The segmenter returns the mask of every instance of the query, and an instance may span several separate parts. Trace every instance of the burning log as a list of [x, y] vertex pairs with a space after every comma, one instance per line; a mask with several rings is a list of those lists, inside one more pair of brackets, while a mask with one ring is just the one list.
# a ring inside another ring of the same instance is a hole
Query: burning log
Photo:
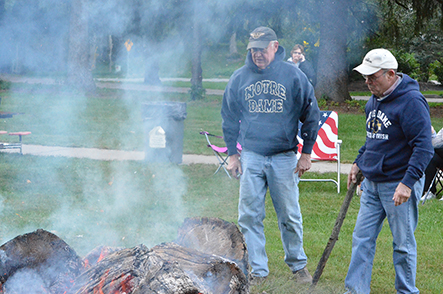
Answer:
[[105, 257], [114, 252], [117, 251], [124, 249], [125, 248], [119, 247], [99, 246], [98, 246], [87, 254], [83, 259], [84, 265], [84, 269], [88, 269], [95, 265], [99, 262]]
[[[247, 251], [243, 236], [234, 224], [215, 218], [188, 218], [180, 229], [175, 243], [165, 243], [154, 247], [150, 250], [143, 245], [110, 253], [84, 273], [76, 281], [69, 294], [122, 293], [184, 293], [249, 293], [249, 286], [247, 282]], [[95, 250], [94, 256], [103, 255], [99, 250]]]
[[181, 294], [214, 293], [247, 293], [247, 282], [246, 277], [236, 264], [219, 256], [206, 254], [174, 243], [167, 243], [149, 249], [143, 245], [114, 252], [107, 256], [76, 279], [75, 284], [68, 294], [121, 293], [131, 293], [136, 294], [149, 293], [170, 294], [177, 293]]
[[[234, 224], [213, 218], [192, 218], [187, 220], [180, 229], [176, 243], [164, 243], [150, 249], [141, 245], [126, 249], [107, 247], [98, 247], [89, 253], [82, 261], [68, 245], [51, 233], [41, 230], [14, 238], [0, 247], [0, 266], [1, 274], [0, 293], [8, 294], [13, 293], [90, 294], [142, 294], [146, 293], [173, 294], [223, 293], [236, 294], [249, 293], [247, 254], [246, 246], [242, 235]], [[21, 270], [26, 271], [32, 270], [40, 277], [39, 282], [21, 290], [12, 290], [6, 284]]]
[[[72, 248], [61, 239], [52, 233], [40, 229], [31, 233], [20, 235], [0, 246], [0, 294], [3, 288], [4, 293], [33, 293], [25, 287], [31, 287], [34, 282], [38, 287], [43, 289], [44, 293], [64, 293], [72, 286], [72, 282], [80, 273], [83, 267], [82, 261]], [[13, 276], [20, 276], [24, 277], [17, 284], [13, 282]], [[25, 292], [13, 289], [17, 288], [24, 288]], [[12, 282], [8, 282], [9, 278]]]

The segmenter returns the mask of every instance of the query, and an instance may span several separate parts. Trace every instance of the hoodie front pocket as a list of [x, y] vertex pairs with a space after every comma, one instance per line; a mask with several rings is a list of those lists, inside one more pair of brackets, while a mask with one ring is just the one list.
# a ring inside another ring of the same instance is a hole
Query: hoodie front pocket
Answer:
[[357, 163], [359, 168], [362, 170], [363, 174], [368, 176], [370, 178], [374, 178], [370, 175], [377, 177], [384, 176], [386, 175], [383, 169], [383, 162], [384, 164], [385, 155], [381, 153], [366, 150], [363, 154], [359, 159]]

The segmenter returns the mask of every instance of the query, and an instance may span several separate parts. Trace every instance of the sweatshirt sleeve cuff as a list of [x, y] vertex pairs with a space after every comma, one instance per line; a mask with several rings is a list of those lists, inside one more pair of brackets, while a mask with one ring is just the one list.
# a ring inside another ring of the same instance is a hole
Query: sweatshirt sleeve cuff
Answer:
[[302, 153], [311, 154], [312, 152], [313, 147], [315, 143], [315, 141], [311, 142], [308, 142], [304, 141], [303, 144]]
[[403, 178], [401, 182], [405, 185], [411, 189], [413, 189], [413, 187], [417, 181], [418, 180], [412, 177], [406, 173], [405, 177]]
[[229, 156], [233, 155], [238, 154], [237, 145], [236, 143], [229, 143], [228, 145], [227, 143], [228, 152], [228, 156]]

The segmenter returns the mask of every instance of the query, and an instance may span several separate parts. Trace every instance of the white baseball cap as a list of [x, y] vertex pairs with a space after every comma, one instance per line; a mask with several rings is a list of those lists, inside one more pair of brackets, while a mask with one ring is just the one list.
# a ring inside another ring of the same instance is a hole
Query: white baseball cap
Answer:
[[382, 48], [374, 49], [368, 52], [365, 56], [361, 65], [358, 66], [353, 69], [364, 75], [371, 75], [377, 72], [381, 69], [393, 69], [397, 70], [398, 66], [397, 60], [390, 51]]

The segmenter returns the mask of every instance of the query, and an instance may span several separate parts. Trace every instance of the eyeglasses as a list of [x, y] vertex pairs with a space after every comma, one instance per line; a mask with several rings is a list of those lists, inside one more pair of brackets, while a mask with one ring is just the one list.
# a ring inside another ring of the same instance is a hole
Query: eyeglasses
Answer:
[[262, 54], [266, 54], [268, 52], [268, 48], [251, 48], [250, 50], [252, 55], [253, 54], [260, 53]]
[[384, 70], [382, 74], [378, 76], [369, 75], [371, 76], [366, 75], [362, 75], [363, 78], [367, 81], [372, 83], [379, 79], [382, 76], [386, 74], [389, 70]]

